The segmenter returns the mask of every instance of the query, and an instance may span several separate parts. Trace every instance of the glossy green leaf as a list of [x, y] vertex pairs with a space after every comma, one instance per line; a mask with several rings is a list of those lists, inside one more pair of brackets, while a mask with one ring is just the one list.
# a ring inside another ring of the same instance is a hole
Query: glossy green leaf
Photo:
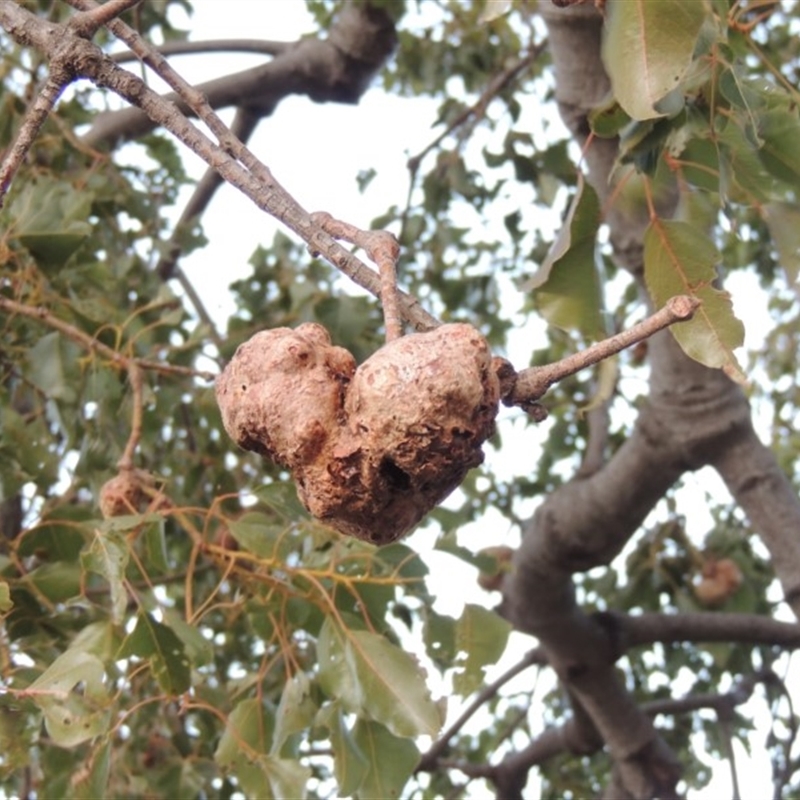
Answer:
[[358, 791], [359, 800], [389, 800], [400, 797], [403, 788], [410, 777], [419, 761], [419, 751], [412, 741], [395, 736], [381, 724], [359, 718], [353, 731], [353, 740], [367, 762], [368, 766]]
[[262, 798], [302, 798], [306, 796], [306, 785], [310, 776], [310, 770], [296, 761], [279, 758], [268, 754], [273, 741], [275, 722], [273, 715], [259, 699], [252, 698], [240, 702], [228, 717], [225, 730], [217, 747], [214, 757], [217, 763], [233, 773], [247, 795]]
[[426, 675], [417, 660], [381, 636], [367, 631], [348, 631], [346, 656], [350, 666], [358, 676], [358, 683], [362, 696], [362, 706], [371, 717], [384, 725], [397, 736], [429, 735], [434, 737], [438, 732], [442, 722], [439, 709], [432, 700], [425, 681]]
[[[664, 115], [680, 108], [683, 99], [678, 95], [681, 81], [691, 64], [696, 42], [707, 13], [704, 3], [699, 0], [608, 0], [606, 7], [605, 37], [603, 43], [603, 59], [611, 81], [615, 98], [630, 117], [639, 121]], [[673, 92], [680, 104], [676, 108], [663, 106]]]
[[455, 664], [461, 670], [454, 675], [454, 688], [460, 695], [468, 695], [480, 687], [484, 682], [485, 667], [494, 664], [503, 655], [511, 628], [511, 624], [495, 613], [477, 605], [467, 603], [455, 629], [456, 647], [461, 655]]
[[165, 694], [180, 694], [188, 690], [190, 683], [190, 665], [183, 643], [171, 628], [159, 622], [149, 613], [143, 612], [138, 615], [136, 626], [123, 643], [117, 658], [136, 656], [148, 659], [154, 676]]
[[128, 598], [124, 584], [125, 572], [129, 559], [129, 551], [126, 539], [120, 533], [96, 529], [91, 543], [81, 555], [81, 563], [84, 570], [99, 574], [108, 582], [111, 605], [111, 618], [116, 623], [120, 623], [125, 618]]
[[721, 368], [734, 380], [745, 382], [745, 377], [732, 351], [743, 344], [744, 329], [741, 322], [734, 316], [730, 296], [712, 285], [717, 276], [715, 267], [719, 260], [719, 253], [711, 241], [688, 223], [656, 219], [649, 225], [644, 238], [645, 278], [648, 290], [656, 307], [662, 307], [670, 297], [681, 294], [689, 294], [701, 300], [702, 304], [692, 320], [673, 325], [670, 330], [686, 354], [709, 367]]
[[330, 620], [326, 620], [318, 647], [320, 667], [320, 684], [330, 696], [340, 699], [348, 710], [358, 710], [383, 724], [397, 736], [436, 735], [441, 725], [440, 711], [432, 700], [425, 681], [425, 674], [415, 659], [383, 637], [367, 631], [337, 629]]
[[596, 238], [601, 216], [599, 200], [593, 188], [581, 180], [564, 224], [549, 254], [537, 272], [522, 287], [524, 291], [534, 290], [537, 309], [550, 324], [568, 331], [578, 331], [588, 338], [601, 338], [604, 328], [602, 310], [602, 296], [595, 256]]
[[800, 277], [800, 209], [796, 204], [782, 203], [771, 203], [763, 206], [763, 213], [778, 252], [781, 265], [786, 272], [790, 282], [796, 283]]
[[338, 699], [347, 713], [357, 713], [361, 708], [361, 694], [357, 672], [351, 666], [346, 657], [346, 640], [343, 632], [330, 618], [326, 618], [319, 635], [317, 643], [317, 650], [319, 670], [319, 685], [329, 697]]

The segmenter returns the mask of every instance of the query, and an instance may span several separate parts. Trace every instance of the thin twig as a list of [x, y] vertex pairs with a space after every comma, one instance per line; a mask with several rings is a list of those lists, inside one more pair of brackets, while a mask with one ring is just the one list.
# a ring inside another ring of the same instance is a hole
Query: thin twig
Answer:
[[74, 16], [69, 20], [68, 25], [80, 35], [86, 38], [91, 38], [101, 26], [106, 26], [121, 14], [139, 4], [143, 0], [107, 0], [103, 3]]
[[391, 233], [384, 231], [365, 231], [345, 222], [334, 219], [328, 212], [316, 212], [311, 215], [312, 220], [333, 237], [347, 241], [363, 249], [371, 260], [377, 265], [380, 278], [380, 296], [383, 309], [387, 342], [400, 338], [402, 334], [402, 318], [400, 313], [396, 273], [396, 263], [399, 256], [399, 243]]
[[74, 76], [64, 65], [58, 66], [55, 61], [51, 63], [51, 73], [27, 111], [23, 122], [12, 145], [8, 148], [0, 168], [0, 209], [3, 205], [3, 202], [14, 176], [17, 172], [40, 130], [66, 86], [73, 80]]
[[531, 367], [518, 373], [516, 382], [510, 396], [503, 400], [508, 405], [530, 405], [543, 396], [549, 387], [585, 368], [601, 361], [675, 323], [691, 319], [701, 304], [699, 300], [687, 295], [681, 295], [672, 298], [657, 312], [631, 328], [595, 344], [580, 352], [571, 355], [555, 363], [539, 367]]
[[117, 465], [120, 470], [132, 470], [134, 466], [134, 456], [140, 440], [142, 431], [144, 398], [143, 393], [143, 377], [141, 369], [135, 361], [129, 361], [127, 369], [132, 391], [132, 413], [131, 430], [122, 455]]
[[536, 665], [542, 665], [546, 663], [546, 656], [540, 648], [534, 648], [526, 653], [522, 659], [491, 683], [487, 685], [481, 690], [458, 718], [439, 738], [421, 758], [416, 771], [430, 771], [441, 766], [440, 758], [447, 749], [451, 740], [463, 727], [466, 723], [485, 702], [496, 694], [499, 689], [527, 668]]
[[426, 146], [422, 151], [408, 159], [407, 166], [410, 172], [414, 175], [424, 157], [442, 142], [449, 135], [472, 117], [479, 118], [484, 115], [490, 101], [537, 58], [543, 52], [548, 42], [544, 40], [531, 48], [527, 55], [517, 60], [491, 80], [474, 104], [463, 109], [441, 134]]
[[99, 353], [121, 368], [129, 370], [132, 363], [141, 369], [166, 374], [194, 377], [209, 381], [215, 380], [217, 376], [212, 373], [140, 358], [126, 356], [55, 316], [44, 307], [32, 307], [0, 296], [0, 308], [10, 313], [19, 314], [40, 321], [63, 334], [89, 351]]
[[[274, 56], [280, 55], [295, 46], [296, 42], [288, 42], [252, 39], [218, 39], [202, 41], [182, 41], [168, 42], [155, 48], [159, 54], [166, 57], [178, 55], [203, 54], [215, 52], [242, 53], [252, 53], [261, 55]], [[110, 55], [112, 59], [119, 64], [137, 60], [137, 54], [130, 50]]]

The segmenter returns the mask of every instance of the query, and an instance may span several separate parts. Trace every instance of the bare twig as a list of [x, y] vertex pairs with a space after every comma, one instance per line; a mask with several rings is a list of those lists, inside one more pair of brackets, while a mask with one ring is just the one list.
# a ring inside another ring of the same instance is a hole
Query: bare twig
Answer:
[[[295, 45], [295, 42], [287, 42], [253, 39], [217, 39], [202, 41], [178, 41], [165, 43], [155, 48], [162, 56], [167, 56], [229, 52], [252, 53], [261, 55], [274, 56], [282, 54]], [[131, 50], [110, 55], [112, 59], [119, 64], [138, 60], [138, 55]]]
[[43, 307], [32, 307], [0, 296], [0, 308], [12, 314], [18, 314], [39, 320], [48, 326], [60, 332], [89, 351], [101, 354], [118, 367], [129, 370], [132, 363], [141, 369], [166, 374], [194, 377], [209, 381], [215, 380], [216, 376], [212, 373], [140, 358], [126, 356], [55, 316]]
[[525, 369], [518, 374], [512, 393], [503, 400], [508, 405], [519, 405], [523, 407], [534, 402], [543, 396], [549, 387], [585, 368], [601, 361], [677, 322], [686, 321], [692, 317], [701, 304], [698, 299], [685, 295], [679, 295], [668, 300], [664, 307], [633, 327], [552, 364]]
[[134, 361], [129, 361], [127, 369], [132, 392], [132, 417], [130, 433], [121, 457], [117, 465], [120, 470], [130, 470], [134, 468], [134, 456], [142, 433], [143, 411], [144, 400], [143, 393], [143, 376], [139, 365]]
[[540, 648], [535, 648], [527, 652], [524, 657], [494, 681], [484, 687], [462, 713], [421, 758], [415, 771], [433, 771], [441, 766], [441, 756], [446, 752], [452, 739], [483, 704], [497, 693], [499, 689], [530, 666], [547, 664], [546, 656]]
[[77, 34], [89, 39], [101, 27], [107, 25], [121, 14], [139, 4], [143, 0], [106, 0], [101, 5], [97, 4], [93, 7], [74, 16], [68, 23], [71, 29], [75, 30]]
[[543, 52], [548, 42], [544, 40], [531, 48], [525, 56], [515, 61], [492, 79], [474, 104], [463, 109], [441, 134], [426, 146], [422, 151], [408, 159], [407, 165], [410, 172], [414, 175], [425, 156], [435, 148], [451, 133], [461, 126], [472, 117], [480, 118], [484, 115], [490, 101], [532, 63]]
[[312, 220], [333, 237], [347, 241], [363, 249], [369, 258], [377, 265], [380, 278], [380, 296], [384, 314], [387, 342], [399, 338], [402, 334], [402, 321], [400, 311], [396, 275], [396, 264], [399, 254], [399, 243], [391, 233], [384, 231], [364, 231], [348, 223], [334, 219], [328, 212], [316, 212], [311, 215]]
[[75, 77], [64, 62], [55, 60], [51, 61], [50, 74], [27, 111], [25, 118], [14, 141], [7, 151], [0, 167], [0, 206], [1, 208], [12, 180], [23, 161], [38, 133], [64, 89]]

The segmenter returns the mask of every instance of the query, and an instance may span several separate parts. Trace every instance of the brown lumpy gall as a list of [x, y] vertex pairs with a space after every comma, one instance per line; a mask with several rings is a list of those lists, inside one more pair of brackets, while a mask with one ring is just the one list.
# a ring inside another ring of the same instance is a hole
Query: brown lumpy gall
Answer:
[[119, 516], [139, 514], [149, 511], [161, 511], [171, 507], [172, 503], [159, 487], [156, 478], [147, 471], [138, 469], [120, 469], [119, 473], [109, 480], [101, 487], [98, 502], [102, 516], [107, 519]]
[[388, 343], [357, 369], [349, 352], [333, 346], [322, 326], [306, 324], [293, 331], [285, 328], [259, 333], [240, 347], [217, 383], [217, 396], [226, 430], [241, 447], [261, 453], [292, 470], [300, 498], [310, 513], [339, 531], [379, 544], [392, 542], [409, 532], [428, 512], [462, 482], [468, 470], [483, 461], [482, 445], [493, 432], [500, 392], [499, 382], [486, 340], [471, 325], [449, 324], [430, 332], [406, 336]]
[[216, 394], [226, 431], [242, 448], [255, 451], [292, 470], [306, 465], [322, 451], [329, 435], [335, 430], [343, 403], [343, 393], [355, 370], [355, 362], [351, 354], [343, 348], [333, 346], [326, 330], [319, 324], [305, 323], [295, 329], [281, 328], [260, 332], [241, 345], [216, 384]]

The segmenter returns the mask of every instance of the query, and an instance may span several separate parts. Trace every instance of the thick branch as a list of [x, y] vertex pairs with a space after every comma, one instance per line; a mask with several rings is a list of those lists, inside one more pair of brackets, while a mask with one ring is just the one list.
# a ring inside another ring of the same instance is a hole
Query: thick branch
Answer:
[[667, 643], [736, 642], [754, 645], [779, 646], [788, 649], [800, 648], [800, 624], [783, 622], [755, 614], [733, 614], [708, 612], [687, 614], [665, 614], [647, 613], [635, 615], [626, 615], [615, 613], [609, 615], [619, 630], [621, 649], [651, 644], [655, 642]]
[[[306, 38], [288, 45], [268, 63], [200, 84], [195, 88], [205, 95], [212, 108], [217, 109], [232, 106], [245, 106], [268, 115], [283, 98], [296, 94], [303, 94], [318, 102], [356, 103], [396, 45], [396, 33], [389, 17], [382, 11], [365, 3], [348, 3], [334, 21], [327, 39]], [[152, 130], [159, 123], [135, 107], [99, 116], [84, 139], [94, 146], [137, 138]], [[191, 108], [171, 94], [169, 98], [184, 113], [191, 113]]]
[[715, 456], [711, 462], [769, 550], [773, 567], [783, 589], [786, 602], [790, 605], [796, 616], [800, 618], [800, 521], [800, 502], [796, 490], [778, 464], [774, 453], [760, 441], [748, 417]]

